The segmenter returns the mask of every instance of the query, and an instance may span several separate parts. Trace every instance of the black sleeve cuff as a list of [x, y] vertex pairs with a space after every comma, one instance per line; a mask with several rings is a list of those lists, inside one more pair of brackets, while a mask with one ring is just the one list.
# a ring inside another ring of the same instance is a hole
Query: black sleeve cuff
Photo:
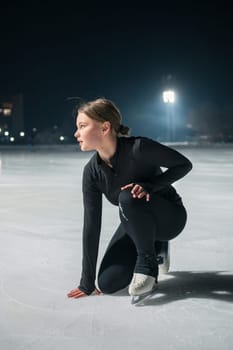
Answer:
[[152, 184], [148, 183], [140, 182], [136, 182], [136, 184], [137, 184], [142, 187], [143, 187], [144, 190], [150, 194], [153, 192], [153, 187], [154, 187]]
[[82, 286], [78, 286], [78, 290], [79, 289], [83, 292], [88, 295], [91, 295], [95, 289], [95, 288], [91, 290], [90, 289], [86, 289], [86, 288]]

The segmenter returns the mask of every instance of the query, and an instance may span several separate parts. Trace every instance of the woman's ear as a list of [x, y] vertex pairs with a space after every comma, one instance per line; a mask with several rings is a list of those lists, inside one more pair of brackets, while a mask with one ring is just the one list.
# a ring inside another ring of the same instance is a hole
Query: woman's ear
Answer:
[[107, 134], [111, 129], [111, 125], [109, 121], [105, 121], [102, 126], [102, 129], [103, 133]]

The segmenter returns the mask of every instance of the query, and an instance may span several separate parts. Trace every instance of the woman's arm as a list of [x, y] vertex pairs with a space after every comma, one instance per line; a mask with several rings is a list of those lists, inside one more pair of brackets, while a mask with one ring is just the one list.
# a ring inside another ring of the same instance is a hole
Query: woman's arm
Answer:
[[152, 192], [156, 192], [171, 184], [185, 176], [192, 168], [192, 163], [183, 155], [177, 151], [167, 146], [161, 144], [153, 140], [145, 138], [142, 138], [140, 141], [139, 150], [138, 148], [137, 156], [141, 162], [152, 167], [163, 167], [168, 169], [160, 174], [155, 174], [151, 176], [150, 183], [140, 183], [141, 186], [150, 193]]
[[87, 192], [83, 191], [84, 212], [83, 239], [82, 243], [83, 245], [82, 272], [81, 280], [80, 282], [79, 289], [89, 295], [93, 292], [95, 288], [96, 266], [98, 254], [99, 242], [101, 228], [102, 206], [102, 192]]
[[82, 272], [79, 287], [75, 289], [68, 293], [68, 297], [73, 297], [78, 298], [86, 295], [90, 295], [94, 291], [99, 292], [95, 287], [96, 270], [96, 266], [98, 254], [100, 233], [101, 229], [102, 207], [102, 192], [98, 188], [95, 181], [92, 168], [90, 162], [84, 168], [82, 185], [83, 193], [84, 217], [83, 229], [82, 244], [83, 249], [82, 264]]

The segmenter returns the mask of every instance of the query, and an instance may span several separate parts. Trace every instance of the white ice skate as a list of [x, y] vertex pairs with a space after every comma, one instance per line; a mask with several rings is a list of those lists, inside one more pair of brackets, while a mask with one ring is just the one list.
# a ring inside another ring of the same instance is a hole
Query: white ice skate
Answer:
[[157, 287], [157, 283], [155, 277], [139, 273], [134, 273], [133, 278], [129, 286], [128, 291], [129, 293], [132, 297], [131, 304], [137, 304], [144, 300], [153, 293], [153, 292]]

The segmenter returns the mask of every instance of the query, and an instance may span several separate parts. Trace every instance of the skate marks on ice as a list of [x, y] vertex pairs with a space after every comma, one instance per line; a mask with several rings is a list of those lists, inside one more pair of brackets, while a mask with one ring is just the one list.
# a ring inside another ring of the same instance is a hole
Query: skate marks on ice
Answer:
[[196, 299], [194, 298], [222, 301], [233, 303], [233, 272], [225, 271], [208, 271], [204, 272], [198, 271], [173, 271], [159, 279], [158, 288], [148, 298], [141, 302], [136, 306], [158, 306], [177, 301], [188, 299]]
[[61, 280], [51, 278], [52, 272], [46, 272], [48, 271], [33, 273], [35, 274], [12, 274], [14, 273], [7, 274], [7, 266], [5, 269], [4, 266], [0, 266], [1, 277], [0, 280], [0, 292], [1, 298], [7, 301], [35, 311], [40, 311], [44, 312], [49, 310], [53, 311], [59, 311], [63, 309], [67, 302], [67, 298], [65, 297], [66, 289], [65, 291]]

